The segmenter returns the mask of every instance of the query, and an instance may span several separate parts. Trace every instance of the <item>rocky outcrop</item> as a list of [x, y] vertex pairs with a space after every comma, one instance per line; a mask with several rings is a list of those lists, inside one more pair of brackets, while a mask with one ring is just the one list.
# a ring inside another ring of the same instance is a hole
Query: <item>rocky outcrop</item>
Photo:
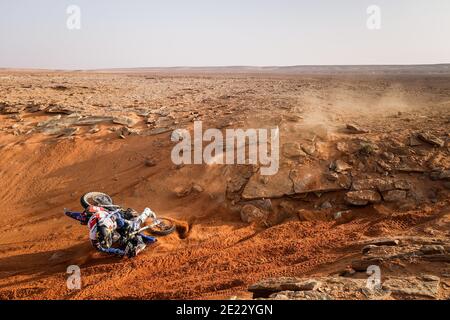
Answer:
[[372, 285], [369, 279], [357, 279], [341, 277], [299, 278], [292, 278], [282, 277], [263, 280], [249, 287], [249, 291], [253, 293], [253, 299], [286, 300], [333, 300], [352, 299], [375, 300], [418, 299], [440, 299], [440, 278], [432, 275], [421, 275], [423, 276], [399, 277], [388, 277], [382, 280], [379, 284]]
[[277, 198], [297, 194], [316, 193], [320, 193], [344, 190], [349, 189], [351, 184], [350, 178], [344, 175], [338, 175], [334, 181], [330, 180], [323, 172], [322, 168], [306, 166], [300, 166], [293, 168], [281, 168], [278, 173], [272, 176], [262, 176], [258, 173], [253, 175], [249, 180], [244, 189], [242, 195], [242, 199]]

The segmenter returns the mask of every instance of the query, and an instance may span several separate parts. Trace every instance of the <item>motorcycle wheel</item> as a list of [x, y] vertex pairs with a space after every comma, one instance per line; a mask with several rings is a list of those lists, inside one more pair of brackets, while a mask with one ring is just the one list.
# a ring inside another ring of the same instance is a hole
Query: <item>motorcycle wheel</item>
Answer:
[[110, 196], [104, 193], [100, 192], [87, 192], [89, 193], [85, 193], [80, 199], [80, 202], [83, 208], [87, 208], [92, 205], [95, 206], [106, 206], [111, 205], [113, 204], [112, 200]]
[[157, 219], [161, 222], [157, 225], [156, 225], [149, 229], [149, 232], [152, 234], [162, 236], [168, 235], [172, 233], [176, 230], [176, 227], [172, 220], [171, 220], [167, 218], [159, 218]]

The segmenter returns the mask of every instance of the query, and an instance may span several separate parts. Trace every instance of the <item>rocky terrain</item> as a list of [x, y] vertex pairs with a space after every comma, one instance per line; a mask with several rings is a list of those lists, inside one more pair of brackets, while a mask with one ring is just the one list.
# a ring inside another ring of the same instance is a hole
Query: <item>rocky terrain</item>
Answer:
[[[380, 73], [304, 74], [292, 72], [221, 73], [119, 72], [0, 72], [0, 197], [2, 204], [0, 235], [0, 298], [7, 299], [61, 298], [66, 299], [103, 298], [174, 299], [196, 298], [334, 299], [448, 299], [450, 282], [449, 252], [450, 196], [450, 73], [413, 72]], [[156, 245], [134, 260], [105, 257], [91, 250], [86, 229], [63, 215], [63, 208], [79, 209], [78, 199], [85, 191], [106, 191], [118, 202], [140, 210], [149, 205], [156, 213], [175, 219], [180, 225], [176, 234], [160, 239]], [[178, 128], [192, 129], [195, 120], [202, 120], [204, 128], [280, 128], [280, 170], [273, 176], [261, 176], [258, 165], [174, 165], [171, 161], [171, 132]], [[83, 288], [72, 292], [66, 288], [66, 267], [72, 264], [81, 266]], [[367, 267], [376, 265], [381, 269], [381, 286], [367, 290]]]

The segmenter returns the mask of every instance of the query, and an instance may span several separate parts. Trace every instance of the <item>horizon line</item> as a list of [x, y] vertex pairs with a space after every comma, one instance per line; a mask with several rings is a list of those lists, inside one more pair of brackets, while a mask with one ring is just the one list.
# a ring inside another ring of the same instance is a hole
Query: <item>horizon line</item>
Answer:
[[442, 63], [428, 63], [406, 64], [315, 64], [301, 65], [303, 64], [295, 65], [216, 65], [194, 66], [185, 65], [167, 66], [150, 66], [128, 67], [115, 67], [93, 68], [56, 68], [34, 67], [0, 67], [0, 71], [51, 71], [84, 72], [118, 70], [128, 70], [151, 69], [226, 69], [236, 68], [259, 69], [263, 69], [276, 68], [280, 69], [285, 68], [303, 68], [320, 67], [324, 68], [329, 67], [415, 67], [438, 66], [450, 66], [450, 62], [444, 62]]

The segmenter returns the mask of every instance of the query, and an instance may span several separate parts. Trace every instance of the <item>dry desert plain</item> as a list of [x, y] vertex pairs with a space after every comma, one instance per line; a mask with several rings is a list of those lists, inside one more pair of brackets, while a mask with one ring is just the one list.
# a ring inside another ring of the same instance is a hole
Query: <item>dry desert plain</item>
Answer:
[[[0, 299], [166, 299], [260, 298], [281, 299], [448, 299], [450, 295], [450, 70], [448, 65], [397, 67], [188, 68], [73, 71], [0, 70], [0, 252]], [[88, 242], [88, 228], [64, 216], [64, 208], [80, 210], [79, 198], [86, 191], [101, 191], [112, 195], [115, 202], [140, 210], [149, 205], [158, 215], [170, 217], [178, 223], [177, 232], [159, 240], [134, 259], [110, 257], [96, 252]], [[192, 130], [194, 121], [203, 121], [203, 128], [280, 128], [280, 161], [278, 174], [262, 177], [258, 165], [175, 165], [171, 160], [171, 132], [179, 127]], [[66, 285], [68, 265], [81, 266], [82, 290], [69, 290]], [[376, 265], [381, 270], [381, 287], [367, 289], [367, 267]]]

